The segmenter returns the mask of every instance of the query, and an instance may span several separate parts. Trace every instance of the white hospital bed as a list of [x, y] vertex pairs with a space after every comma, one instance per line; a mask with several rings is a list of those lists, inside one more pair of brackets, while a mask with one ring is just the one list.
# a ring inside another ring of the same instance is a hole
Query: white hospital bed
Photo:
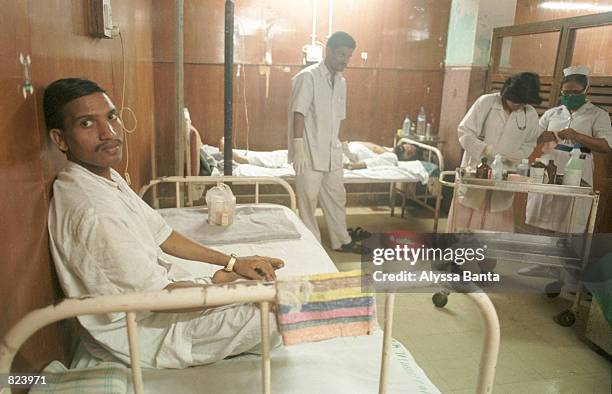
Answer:
[[[344, 169], [344, 184], [370, 184], [377, 183], [390, 184], [389, 194], [390, 208], [394, 215], [396, 195], [400, 194], [402, 201], [401, 209], [403, 218], [406, 201], [408, 199], [433, 212], [435, 217], [433, 233], [437, 231], [437, 227], [441, 198], [441, 189], [436, 173], [444, 171], [444, 159], [440, 150], [436, 147], [422, 142], [407, 138], [411, 144], [420, 148], [427, 154], [422, 157], [427, 157], [429, 161], [414, 160], [410, 161], [400, 161], [397, 166], [390, 166], [350, 170]], [[244, 157], [259, 159], [263, 157], [263, 161], [272, 162], [273, 166], [246, 164], [238, 164], [233, 170], [232, 176], [267, 177], [278, 177], [290, 182], [294, 182], [295, 174], [293, 166], [287, 163], [287, 150], [282, 150], [271, 152], [258, 152], [235, 149], [233, 151]], [[198, 148], [209, 154], [219, 153], [218, 148], [204, 145]], [[192, 158], [199, 157], [199, 152], [195, 153], [188, 138], [186, 142], [186, 148]], [[415, 187], [419, 183], [428, 186], [424, 193], [418, 194]], [[199, 166], [199, 162], [190, 163], [193, 175]], [[431, 199], [434, 203], [433, 207], [428, 204]], [[404, 187], [409, 184], [413, 184], [412, 188]]]
[[[201, 306], [214, 306], [238, 302], [259, 302], [262, 306], [262, 313], [267, 313], [269, 303], [275, 301], [275, 288], [273, 283], [253, 282], [236, 283], [178, 290], [93, 297], [80, 299], [68, 299], [58, 304], [31, 312], [9, 331], [0, 345], [0, 374], [8, 372], [15, 355], [25, 340], [37, 330], [52, 322], [77, 315], [126, 311], [132, 361], [132, 384], [129, 389], [137, 393], [143, 392], [143, 379], [145, 392], [150, 393], [180, 392], [235, 393], [254, 392], [256, 384], [262, 384], [264, 394], [272, 389], [276, 392], [307, 393], [361, 393], [384, 392], [401, 393], [410, 392], [435, 393], [439, 392], [404, 347], [391, 341], [391, 331], [393, 311], [393, 294], [386, 295], [385, 314], [385, 332], [378, 330], [372, 336], [343, 338], [279, 348], [268, 351], [267, 335], [263, 334], [263, 356], [241, 356], [213, 364], [180, 370], [141, 370], [138, 366], [137, 330], [134, 316], [136, 311], [187, 308]], [[279, 277], [338, 271], [329, 257], [291, 209], [284, 208], [284, 212], [300, 233], [301, 238], [293, 240], [251, 243], [214, 247], [221, 250], [246, 255], [257, 254], [283, 258], [287, 266], [278, 272]], [[478, 393], [488, 393], [492, 388], [499, 345], [499, 327], [495, 310], [485, 293], [466, 294], [478, 307], [484, 319], [485, 331]], [[295, 200], [291, 188], [282, 180], [266, 178], [261, 179], [193, 177], [182, 178], [173, 177], [153, 181], [147, 188], [154, 184], [192, 182], [236, 182], [279, 183], [286, 187], [295, 211]], [[196, 274], [211, 273], [214, 268], [198, 263], [183, 262], [183, 266]], [[268, 319], [262, 319], [262, 333], [267, 333]]]

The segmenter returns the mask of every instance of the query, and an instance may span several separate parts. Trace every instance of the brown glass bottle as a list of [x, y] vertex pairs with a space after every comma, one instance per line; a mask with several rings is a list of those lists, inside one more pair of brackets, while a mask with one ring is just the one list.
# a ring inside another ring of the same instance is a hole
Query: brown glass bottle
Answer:
[[549, 162], [547, 166], [546, 167], [546, 171], [548, 178], [548, 183], [551, 184], [555, 184], [557, 170], [557, 166], [554, 164], [554, 160], [549, 160]]
[[489, 175], [491, 171], [491, 167], [488, 164], [488, 158], [486, 157], [482, 157], [481, 162], [478, 166], [476, 172], [476, 178], [481, 179], [489, 179]]

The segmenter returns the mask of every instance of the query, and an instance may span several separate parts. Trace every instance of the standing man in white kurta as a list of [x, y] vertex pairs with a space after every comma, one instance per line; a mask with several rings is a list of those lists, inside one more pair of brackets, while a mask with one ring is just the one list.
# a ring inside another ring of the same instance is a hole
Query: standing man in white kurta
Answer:
[[289, 150], [289, 162], [293, 164], [296, 174], [297, 197], [300, 216], [307, 228], [320, 240], [320, 233], [315, 216], [317, 201], [321, 205], [329, 231], [331, 246], [334, 250], [348, 252], [358, 252], [359, 248], [352, 240], [347, 231], [345, 210], [346, 196], [343, 180], [342, 148], [339, 136], [341, 122], [346, 116], [346, 81], [340, 74], [346, 67], [356, 46], [355, 40], [346, 32], [336, 32], [329, 37], [324, 61], [305, 68], [292, 79], [292, 91], [289, 106], [288, 144]]

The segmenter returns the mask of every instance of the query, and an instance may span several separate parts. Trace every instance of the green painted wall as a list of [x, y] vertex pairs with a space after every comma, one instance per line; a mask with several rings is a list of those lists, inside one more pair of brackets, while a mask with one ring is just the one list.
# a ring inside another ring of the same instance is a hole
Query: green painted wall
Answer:
[[474, 43], [477, 26], [478, 12], [478, 0], [453, 0], [451, 8], [451, 13], [449, 21], [448, 38], [446, 52], [446, 65], [471, 65], [474, 53]]

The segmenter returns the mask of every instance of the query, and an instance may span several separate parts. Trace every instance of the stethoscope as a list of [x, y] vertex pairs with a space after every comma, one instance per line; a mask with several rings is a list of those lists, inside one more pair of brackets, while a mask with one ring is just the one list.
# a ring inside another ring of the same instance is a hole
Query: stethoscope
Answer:
[[520, 131], [524, 131], [526, 129], [527, 125], [526, 112], [526, 110], [523, 106], [524, 120], [524, 125], [522, 126], [520, 125], [518, 120], [518, 116], [515, 116], [515, 120], [517, 127]]

